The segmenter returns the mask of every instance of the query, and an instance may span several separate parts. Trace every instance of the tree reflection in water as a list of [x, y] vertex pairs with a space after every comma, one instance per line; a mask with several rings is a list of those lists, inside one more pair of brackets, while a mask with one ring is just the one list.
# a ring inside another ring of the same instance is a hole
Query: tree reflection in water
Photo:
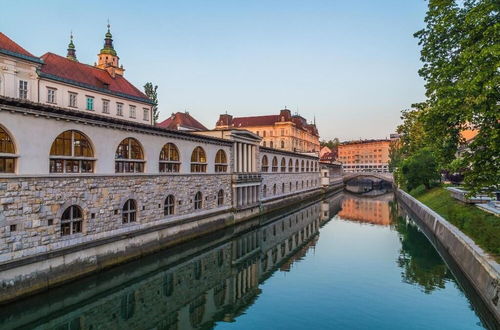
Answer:
[[400, 254], [397, 261], [398, 266], [403, 269], [402, 278], [405, 283], [419, 286], [423, 292], [428, 294], [439, 288], [443, 289], [448, 281], [454, 281], [452, 275], [443, 261], [435, 249], [425, 236], [412, 221], [407, 221], [399, 212], [397, 202], [390, 202], [391, 216], [394, 227], [398, 233], [401, 244]]

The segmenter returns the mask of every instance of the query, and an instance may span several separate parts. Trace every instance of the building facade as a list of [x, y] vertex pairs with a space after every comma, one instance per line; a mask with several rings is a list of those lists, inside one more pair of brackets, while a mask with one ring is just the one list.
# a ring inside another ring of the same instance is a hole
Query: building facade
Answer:
[[365, 140], [345, 142], [340, 144], [338, 148], [338, 159], [343, 165], [344, 172], [380, 172], [384, 173], [389, 172], [389, 153], [391, 140], [380, 139], [382, 140]]
[[315, 124], [307, 123], [306, 119], [298, 115], [292, 115], [290, 110], [284, 108], [278, 115], [243, 117], [236, 117], [226, 114], [222, 114], [216, 124], [216, 129], [234, 128], [249, 130], [262, 138], [261, 146], [280, 150], [298, 152], [311, 152], [318, 153], [320, 149], [319, 134]]

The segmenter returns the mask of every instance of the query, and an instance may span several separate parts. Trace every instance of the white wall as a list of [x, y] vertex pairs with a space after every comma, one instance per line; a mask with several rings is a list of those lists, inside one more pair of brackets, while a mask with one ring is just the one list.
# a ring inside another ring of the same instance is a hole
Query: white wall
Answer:
[[0, 54], [0, 95], [15, 98], [19, 98], [19, 80], [24, 80], [28, 82], [28, 100], [36, 102], [38, 98], [38, 86], [36, 69], [39, 65], [35, 63]]

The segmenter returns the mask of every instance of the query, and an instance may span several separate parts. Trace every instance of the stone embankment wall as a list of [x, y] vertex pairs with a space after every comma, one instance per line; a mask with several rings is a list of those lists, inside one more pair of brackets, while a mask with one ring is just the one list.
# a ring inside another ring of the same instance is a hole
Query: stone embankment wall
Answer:
[[470, 282], [498, 322], [500, 322], [500, 265], [469, 238], [457, 228], [435, 212], [402, 190], [398, 189], [396, 191], [397, 198], [405, 204], [418, 218], [433, 236], [428, 238], [435, 244], [439, 243], [453, 259]]

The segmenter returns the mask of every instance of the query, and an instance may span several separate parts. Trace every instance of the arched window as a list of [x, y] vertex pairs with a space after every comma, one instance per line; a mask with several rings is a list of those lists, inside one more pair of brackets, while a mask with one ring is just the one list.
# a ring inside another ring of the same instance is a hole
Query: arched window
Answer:
[[65, 236], [70, 235], [77, 233], [82, 233], [82, 228], [83, 218], [82, 211], [80, 207], [76, 205], [72, 205], [66, 209], [62, 215], [61, 220], [61, 236]]
[[282, 183], [282, 190], [281, 188], [282, 193], [285, 193], [285, 183]]
[[284, 149], [285, 148], [285, 144], [284, 140], [281, 140], [281, 148]]
[[272, 164], [272, 172], [278, 172], [278, 161], [276, 157], [273, 157]]
[[197, 210], [202, 208], [203, 204], [203, 197], [201, 192], [197, 192], [195, 195], [194, 200], [194, 209]]
[[270, 148], [273, 148], [273, 141], [270, 141]]
[[292, 189], [292, 182], [290, 182], [289, 185], [289, 190], [291, 193]]
[[293, 160], [291, 159], [289, 159], [288, 168], [288, 172], [293, 172]]
[[132, 138], [127, 138], [122, 140], [117, 149], [115, 155], [115, 173], [127, 173], [144, 172], [144, 156], [142, 148], [140, 144], [136, 139]]
[[263, 185], [263, 187], [262, 191], [263, 197], [266, 197], [267, 195], [267, 185]]
[[281, 169], [280, 167], [281, 172], [286, 172], [286, 162], [285, 158], [282, 158], [281, 161]]
[[136, 222], [137, 216], [137, 206], [135, 200], [131, 199], [130, 199], [125, 202], [125, 203], [122, 209], [122, 223], [127, 223]]
[[295, 172], [299, 172], [299, 161], [298, 158], [295, 162]]
[[164, 205], [164, 214], [165, 216], [172, 215], [175, 213], [175, 197], [172, 195], [168, 195], [165, 200]]
[[202, 148], [198, 146], [193, 151], [191, 157], [191, 172], [197, 172], [195, 173], [202, 172], [206, 172], [207, 166], [207, 161], [205, 152]]
[[15, 173], [15, 165], [16, 161], [15, 152], [15, 147], [11, 137], [0, 125], [0, 173]]
[[309, 161], [306, 161], [306, 170], [304, 171], [309, 172], [310, 168], [310, 164]]
[[304, 168], [305, 170], [304, 165], [304, 160], [302, 160], [301, 163], [301, 172], [304, 172]]
[[215, 159], [215, 172], [226, 172], [227, 170], [227, 160], [226, 153], [224, 152], [225, 151], [221, 149], [217, 151]]
[[218, 191], [217, 200], [217, 204], [218, 206], [222, 206], [224, 203], [224, 192], [222, 189]]
[[265, 154], [262, 158], [261, 167], [261, 171], [264, 172], [268, 172], [268, 159], [266, 155]]
[[92, 173], [94, 170], [94, 154], [88, 138], [80, 132], [73, 130], [68, 130], [58, 135], [51, 146], [50, 155], [50, 173]]
[[299, 188], [299, 184], [297, 180], [296, 182], [296, 190], [300, 189]]
[[[263, 147], [266, 147], [266, 141], [263, 141]], [[265, 134], [265, 131], [264, 132]]]
[[159, 172], [179, 172], [180, 168], [180, 161], [179, 152], [176, 146], [171, 143], [166, 143], [163, 147], [160, 153], [159, 160]]
[[273, 195], [276, 195], [277, 191], [277, 187], [275, 183], [273, 186]]

